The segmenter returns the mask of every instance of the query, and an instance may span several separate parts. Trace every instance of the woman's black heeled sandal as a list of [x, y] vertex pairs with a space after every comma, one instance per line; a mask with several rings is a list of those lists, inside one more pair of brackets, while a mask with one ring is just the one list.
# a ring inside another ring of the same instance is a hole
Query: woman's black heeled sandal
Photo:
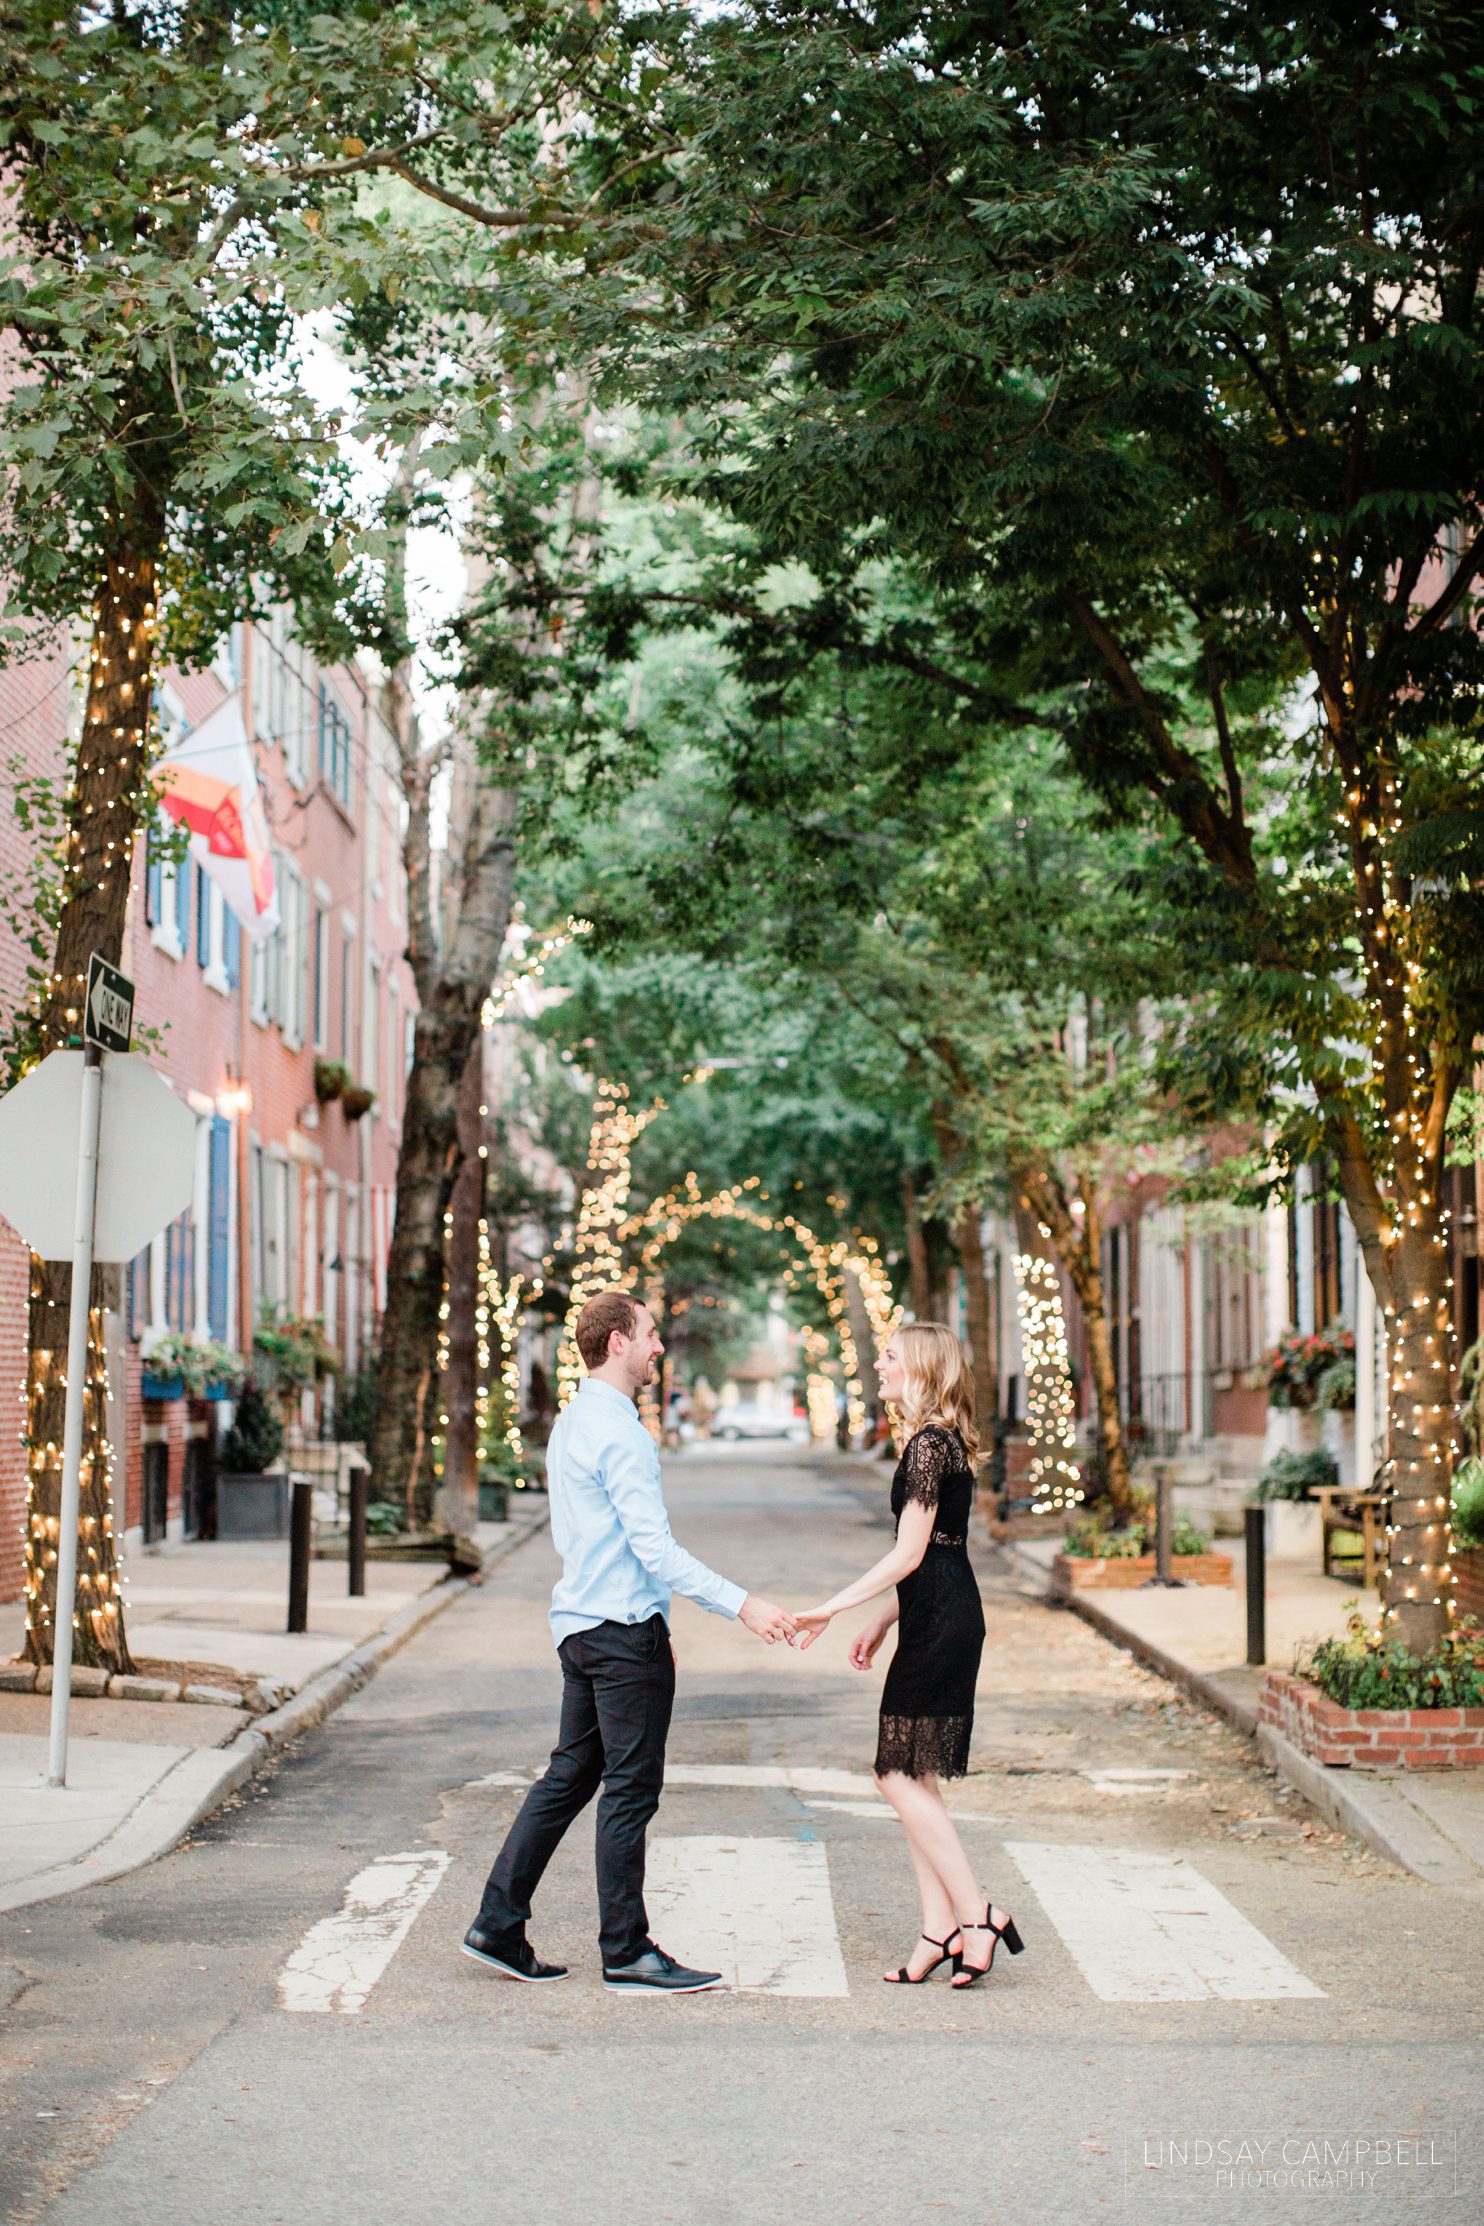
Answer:
[[964, 1924], [959, 1929], [961, 1934], [971, 1930], [986, 1930], [992, 1935], [989, 1958], [983, 1968], [968, 1964], [961, 1954], [951, 1984], [960, 1991], [966, 1990], [991, 1972], [998, 1944], [1002, 1938], [1011, 1955], [1023, 1952], [1024, 1944], [1012, 1917], [1007, 1915], [1003, 1924], [996, 1927], [990, 1920], [990, 1907], [986, 1907], [986, 1920], [981, 1924]]
[[961, 1928], [956, 1926], [944, 1940], [940, 1941], [924, 1934], [919, 1937], [943, 1952], [920, 1973], [913, 1977], [905, 1964], [899, 1967], [895, 1977], [888, 1974], [883, 1975], [883, 1983], [914, 1985], [921, 1984], [945, 1962], [951, 1962], [955, 1974], [962, 1967], [962, 1951], [950, 1951], [947, 1943], [955, 1937], [961, 1937]]

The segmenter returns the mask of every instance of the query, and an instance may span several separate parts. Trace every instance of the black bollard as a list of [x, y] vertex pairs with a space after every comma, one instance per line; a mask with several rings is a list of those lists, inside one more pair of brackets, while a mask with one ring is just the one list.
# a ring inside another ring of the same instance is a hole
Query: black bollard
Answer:
[[350, 1473], [350, 1490], [348, 1550], [349, 1592], [350, 1597], [364, 1597], [366, 1590], [366, 1549], [369, 1470], [358, 1465]]
[[1263, 1666], [1266, 1658], [1265, 1612], [1266, 1602], [1265, 1559], [1265, 1508], [1260, 1505], [1248, 1505], [1244, 1510], [1246, 1611], [1247, 1629], [1247, 1661], [1249, 1665]]
[[286, 1629], [290, 1633], [302, 1633], [308, 1630], [309, 1580], [312, 1537], [312, 1484], [306, 1478], [292, 1481], [288, 1617]]
[[1167, 1588], [1172, 1582], [1172, 1548], [1170, 1487], [1168, 1470], [1163, 1463], [1155, 1466], [1156, 1522], [1156, 1581]]
[[1183, 1588], [1184, 1580], [1175, 1578], [1172, 1573], [1172, 1485], [1167, 1465], [1161, 1462], [1154, 1464], [1155, 1492], [1155, 1573], [1140, 1588]]

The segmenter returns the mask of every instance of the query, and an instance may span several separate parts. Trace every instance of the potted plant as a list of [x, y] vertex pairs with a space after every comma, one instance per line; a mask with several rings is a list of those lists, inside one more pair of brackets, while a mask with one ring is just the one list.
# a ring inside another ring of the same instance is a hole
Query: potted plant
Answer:
[[341, 1062], [319, 1057], [314, 1064], [314, 1090], [317, 1101], [322, 1105], [328, 1104], [341, 1097], [351, 1081], [349, 1069]]
[[217, 1534], [219, 1538], [251, 1539], [284, 1538], [289, 1532], [289, 1481], [287, 1472], [273, 1467], [283, 1448], [284, 1430], [273, 1401], [251, 1376], [244, 1381], [232, 1424], [221, 1441], [217, 1487]]
[[277, 1311], [263, 1315], [254, 1334], [254, 1348], [266, 1361], [271, 1379], [282, 1392], [295, 1393], [337, 1373], [341, 1364], [339, 1352], [327, 1339], [319, 1317], [295, 1317]]
[[348, 1081], [340, 1094], [342, 1110], [347, 1121], [353, 1122], [362, 1118], [370, 1111], [376, 1100], [377, 1092], [364, 1085]]
[[1315, 1495], [1320, 1489], [1338, 1487], [1341, 1472], [1333, 1455], [1322, 1447], [1301, 1451], [1282, 1448], [1271, 1457], [1258, 1478], [1252, 1497], [1266, 1507], [1265, 1535], [1266, 1549], [1274, 1558], [1299, 1559], [1318, 1551], [1321, 1540], [1320, 1512]]

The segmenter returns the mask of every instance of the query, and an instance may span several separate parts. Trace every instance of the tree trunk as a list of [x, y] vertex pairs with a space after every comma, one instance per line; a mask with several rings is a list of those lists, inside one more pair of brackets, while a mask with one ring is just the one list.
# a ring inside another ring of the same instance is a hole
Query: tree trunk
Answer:
[[[404, 1505], [410, 1528], [425, 1528], [432, 1519], [434, 1490], [429, 1448], [444, 1267], [444, 1223], [459, 1165], [459, 1095], [508, 926], [514, 871], [514, 796], [510, 790], [482, 787], [476, 793], [463, 854], [458, 914], [445, 961], [418, 966], [420, 998], [398, 1164], [395, 1211], [381, 1335], [375, 1406], [369, 1444], [373, 1495]], [[426, 820], [413, 815], [406, 842], [426, 841]]]
[[484, 1212], [486, 1162], [480, 1155], [483, 1070], [482, 1033], [475, 1038], [461, 1081], [457, 1116], [459, 1164], [452, 1191], [446, 1252], [447, 1334], [446, 1364], [442, 1376], [443, 1470], [439, 1504], [440, 1522], [457, 1536], [472, 1537], [478, 1517], [479, 1283], [480, 1222]]
[[1115, 1519], [1121, 1525], [1131, 1520], [1134, 1512], [1133, 1488], [1121, 1414], [1101, 1267], [1101, 1226], [1095, 1187], [1086, 1179], [1078, 1185], [1082, 1215], [1075, 1215], [1059, 1181], [1047, 1171], [1022, 1170], [1015, 1180], [1028, 1216], [1049, 1232], [1049, 1242], [1077, 1292], [1087, 1340], [1089, 1365], [1094, 1391], [1098, 1434], [1106, 1484]]
[[927, 1241], [923, 1226], [915, 1180], [910, 1172], [904, 1172], [901, 1178], [901, 1194], [904, 1216], [909, 1273], [909, 1302], [915, 1320], [924, 1321], [932, 1319], [932, 1293]]
[[975, 1206], [966, 1203], [955, 1216], [953, 1233], [965, 1286], [966, 1324], [975, 1382], [975, 1420], [982, 1446], [991, 1447], [999, 1402], [997, 1366], [993, 1341], [990, 1291], [985, 1266], [979, 1211]]
[[1454, 1334], [1449, 1297], [1447, 1256], [1439, 1232], [1409, 1226], [1394, 1246], [1395, 1312], [1388, 1326], [1389, 1477], [1393, 1496], [1389, 1514], [1389, 1554], [1380, 1592], [1387, 1629], [1415, 1653], [1425, 1653], [1445, 1635], [1452, 1584], [1448, 1575], [1453, 1423]]
[[[163, 523], [158, 506], [136, 507], [107, 558], [93, 610], [88, 691], [74, 777], [68, 794], [65, 880], [54, 970], [35, 1015], [34, 1042], [38, 1058], [80, 1036], [88, 960], [94, 950], [116, 965], [122, 953], [133, 848], [146, 790], [155, 635], [156, 578]], [[27, 1431], [29, 1481], [26, 1539], [28, 1620], [25, 1653], [40, 1665], [52, 1661], [71, 1263], [32, 1259], [28, 1328]], [[81, 1666], [130, 1671], [113, 1522], [102, 1313], [111, 1279], [107, 1268], [95, 1268], [90, 1293], [90, 1364], [84, 1419], [74, 1662]]]

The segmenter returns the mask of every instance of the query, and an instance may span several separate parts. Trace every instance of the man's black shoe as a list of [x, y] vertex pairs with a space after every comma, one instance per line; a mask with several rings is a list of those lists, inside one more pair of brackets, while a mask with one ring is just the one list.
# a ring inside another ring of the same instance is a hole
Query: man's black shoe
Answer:
[[497, 1939], [487, 1938], [471, 1928], [461, 1945], [464, 1954], [510, 1978], [527, 1983], [548, 1983], [568, 1976], [567, 1967], [540, 1961], [523, 1936], [507, 1936]]
[[603, 1981], [606, 1990], [628, 1993], [681, 1994], [711, 1990], [723, 1984], [722, 1974], [687, 1968], [652, 1943], [637, 1959], [621, 1967], [604, 1966]]

